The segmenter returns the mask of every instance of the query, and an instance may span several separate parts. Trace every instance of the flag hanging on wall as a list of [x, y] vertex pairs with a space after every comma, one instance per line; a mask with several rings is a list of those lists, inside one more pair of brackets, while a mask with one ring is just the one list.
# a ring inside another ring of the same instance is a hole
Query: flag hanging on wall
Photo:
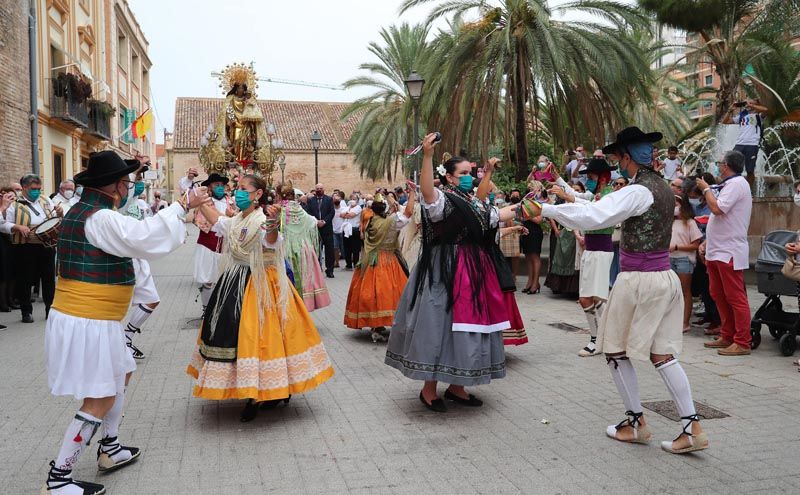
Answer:
[[144, 138], [149, 131], [152, 127], [153, 123], [153, 114], [151, 109], [148, 109], [140, 115], [133, 123], [131, 128], [132, 132], [134, 138]]

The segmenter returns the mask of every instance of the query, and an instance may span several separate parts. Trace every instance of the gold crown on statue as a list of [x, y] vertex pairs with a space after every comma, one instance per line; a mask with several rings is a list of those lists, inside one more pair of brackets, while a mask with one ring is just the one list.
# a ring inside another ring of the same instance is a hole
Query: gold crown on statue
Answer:
[[383, 194], [379, 193], [374, 196], [373, 201], [375, 203], [385, 203], [385, 198]]
[[256, 73], [252, 64], [248, 65], [240, 62], [227, 65], [220, 76], [220, 82], [219, 86], [223, 89], [223, 93], [226, 94], [233, 88], [235, 84], [245, 84], [250, 92], [255, 96], [255, 90], [258, 86], [257, 82]]

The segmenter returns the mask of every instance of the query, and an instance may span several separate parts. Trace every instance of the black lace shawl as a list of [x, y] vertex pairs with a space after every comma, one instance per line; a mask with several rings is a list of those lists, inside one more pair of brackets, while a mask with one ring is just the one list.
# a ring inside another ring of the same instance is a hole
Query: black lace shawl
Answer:
[[[439, 272], [440, 278], [447, 288], [447, 311], [451, 310], [454, 303], [453, 287], [457, 263], [457, 249], [464, 253], [465, 268], [471, 281], [472, 292], [471, 297], [475, 310], [480, 314], [487, 310], [482, 303], [482, 292], [485, 286], [486, 271], [479, 253], [495, 242], [490, 227], [490, 208], [480, 208], [473, 203], [471, 198], [456, 188], [446, 187], [443, 192], [445, 196], [444, 220], [433, 223], [426, 208], [422, 208], [421, 221], [422, 247], [418, 263], [416, 285], [411, 304], [413, 308], [427, 281], [429, 288], [433, 285], [435, 269]], [[434, 246], [443, 246], [438, 264], [434, 264], [433, 252]]]

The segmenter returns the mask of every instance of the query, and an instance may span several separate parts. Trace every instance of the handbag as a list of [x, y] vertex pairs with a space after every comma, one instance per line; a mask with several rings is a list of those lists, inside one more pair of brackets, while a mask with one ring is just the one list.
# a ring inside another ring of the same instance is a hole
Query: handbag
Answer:
[[800, 282], [800, 263], [796, 259], [794, 255], [788, 255], [781, 270], [782, 275], [787, 278], [796, 282]]

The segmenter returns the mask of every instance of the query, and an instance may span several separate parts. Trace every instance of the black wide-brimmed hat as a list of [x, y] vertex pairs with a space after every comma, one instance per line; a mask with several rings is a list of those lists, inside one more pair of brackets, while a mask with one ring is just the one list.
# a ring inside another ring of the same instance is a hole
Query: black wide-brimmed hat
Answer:
[[216, 182], [221, 182], [223, 185], [228, 183], [229, 179], [215, 172], [209, 175], [206, 180], [201, 183], [201, 186], [208, 187], [211, 183]]
[[74, 176], [74, 180], [76, 184], [90, 187], [101, 187], [114, 183], [125, 176], [138, 170], [141, 165], [140, 161], [135, 159], [124, 160], [116, 152], [109, 150], [91, 153], [90, 155], [88, 165], [86, 170], [79, 173]]
[[618, 133], [615, 141], [602, 148], [603, 153], [607, 155], [613, 153], [621, 148], [631, 144], [647, 142], [648, 143], [654, 143], [659, 141], [663, 138], [663, 134], [659, 132], [644, 133], [642, 130], [635, 126], [632, 126], [625, 129]]
[[594, 157], [590, 160], [585, 169], [580, 170], [578, 173], [584, 175], [590, 173], [595, 173], [600, 174], [604, 172], [609, 172], [617, 169], [617, 166], [612, 166], [603, 158]]

